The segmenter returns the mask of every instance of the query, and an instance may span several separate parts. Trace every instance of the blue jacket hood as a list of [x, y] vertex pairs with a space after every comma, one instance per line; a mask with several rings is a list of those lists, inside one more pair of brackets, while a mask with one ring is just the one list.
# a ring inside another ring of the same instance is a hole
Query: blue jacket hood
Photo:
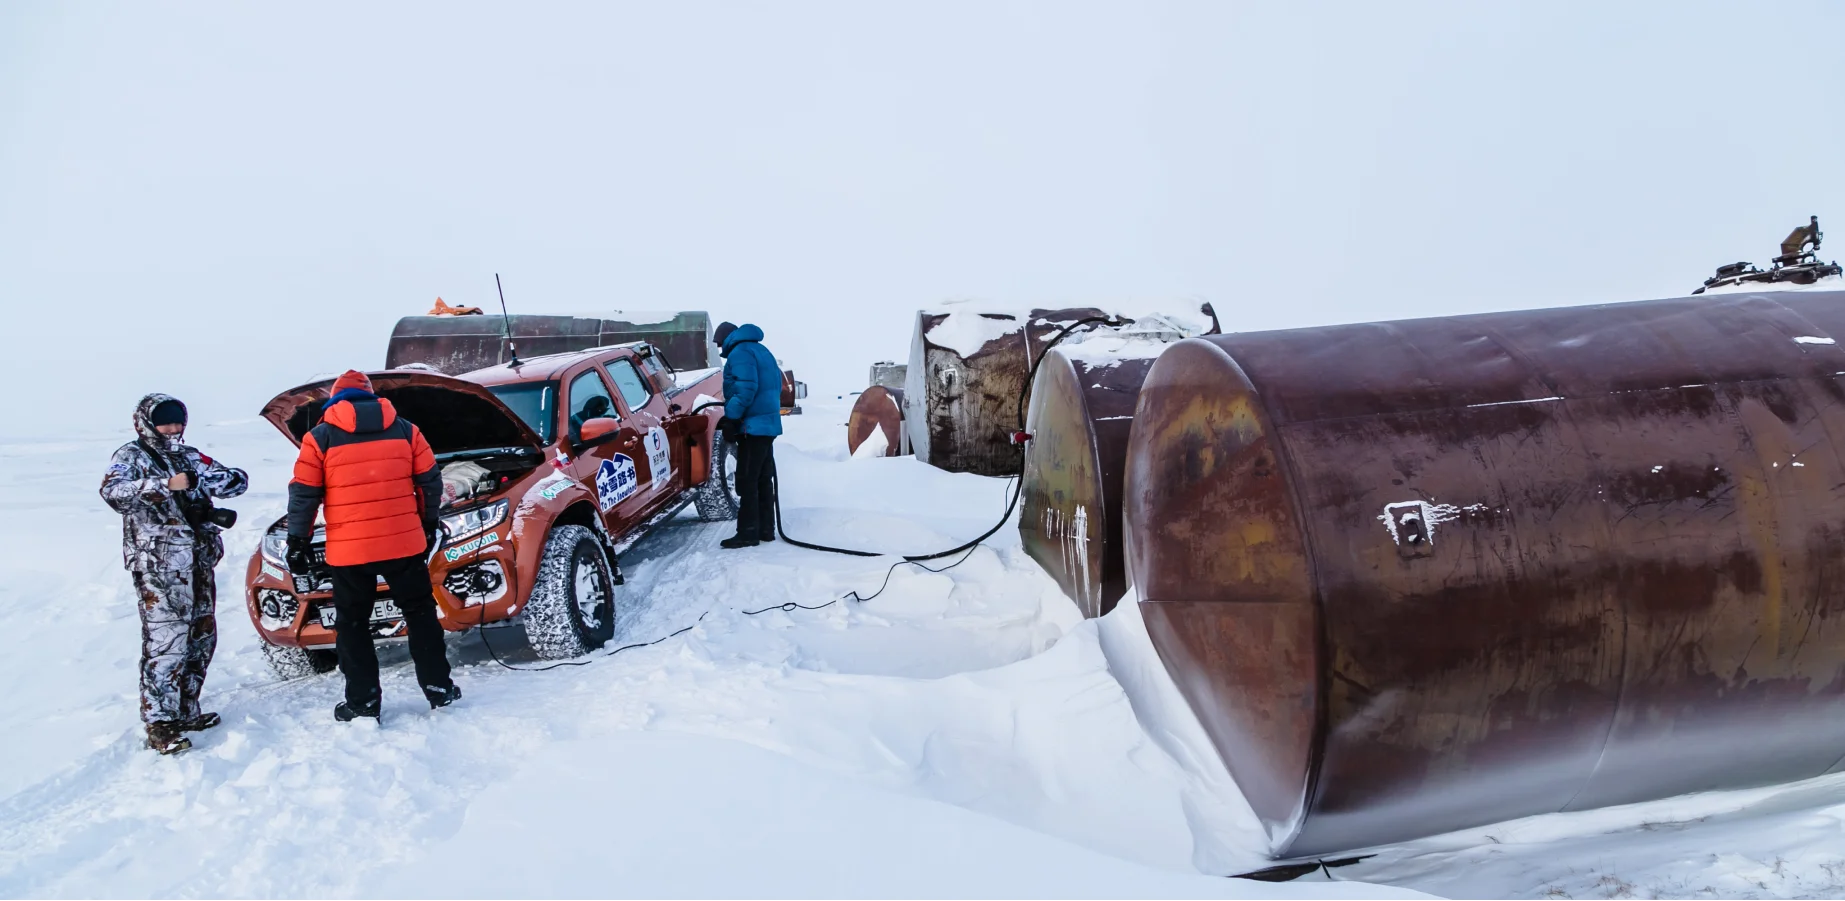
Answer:
[[764, 337], [764, 333], [759, 327], [749, 323], [745, 323], [739, 326], [726, 337], [721, 352], [723, 356], [728, 356], [735, 347], [741, 343], [749, 341], [760, 342]]

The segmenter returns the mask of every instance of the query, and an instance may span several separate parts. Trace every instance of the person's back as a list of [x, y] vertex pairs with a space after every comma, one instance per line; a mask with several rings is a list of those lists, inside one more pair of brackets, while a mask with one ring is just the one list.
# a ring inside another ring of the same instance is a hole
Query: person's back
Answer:
[[324, 504], [326, 525], [325, 561], [333, 572], [336, 648], [347, 684], [346, 699], [334, 710], [338, 720], [380, 716], [381, 700], [371, 620], [378, 578], [384, 578], [408, 628], [410, 648], [419, 682], [432, 707], [445, 706], [460, 696], [453, 684], [424, 556], [434, 539], [441, 494], [440, 471], [430, 448], [417, 426], [398, 416], [390, 401], [373, 395], [368, 376], [351, 370], [336, 381], [320, 422], [303, 438], [290, 487], [288, 530], [290, 568], [299, 573], [311, 566], [311, 535], [316, 514]]
[[752, 323], [738, 326], [725, 322], [713, 334], [726, 361], [724, 368], [725, 417], [728, 433], [735, 433], [738, 446], [738, 469], [736, 485], [740, 500], [737, 535], [720, 543], [725, 548], [751, 547], [762, 541], [775, 541], [775, 467], [772, 447], [775, 437], [782, 433], [780, 406], [782, 374], [774, 356], [762, 343], [763, 331]]
[[[331, 398], [321, 421], [303, 438], [301, 459], [296, 464], [294, 484], [321, 488], [319, 501], [325, 505], [327, 564], [333, 566], [349, 566], [416, 555], [426, 551], [424, 498], [439, 499], [439, 475], [432, 452], [416, 427], [397, 415], [390, 401], [362, 392], [341, 391]], [[313, 494], [309, 492], [302, 494], [304, 504]], [[418, 476], [427, 481], [419, 491]], [[296, 505], [291, 499], [291, 516]]]

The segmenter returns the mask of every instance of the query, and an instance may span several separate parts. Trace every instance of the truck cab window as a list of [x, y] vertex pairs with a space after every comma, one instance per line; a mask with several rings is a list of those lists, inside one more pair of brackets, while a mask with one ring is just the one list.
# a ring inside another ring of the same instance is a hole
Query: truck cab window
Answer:
[[646, 404], [652, 395], [652, 391], [631, 360], [622, 359], [607, 363], [608, 370], [630, 411], [638, 410]]

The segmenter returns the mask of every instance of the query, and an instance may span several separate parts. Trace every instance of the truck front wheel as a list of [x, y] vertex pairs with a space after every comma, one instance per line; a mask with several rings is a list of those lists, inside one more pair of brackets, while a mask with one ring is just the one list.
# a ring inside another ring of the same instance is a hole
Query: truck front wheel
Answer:
[[524, 611], [527, 640], [537, 656], [544, 659], [562, 659], [580, 656], [604, 645], [614, 634], [614, 589], [610, 565], [594, 533], [585, 526], [569, 525], [555, 527], [547, 538], [534, 589]]

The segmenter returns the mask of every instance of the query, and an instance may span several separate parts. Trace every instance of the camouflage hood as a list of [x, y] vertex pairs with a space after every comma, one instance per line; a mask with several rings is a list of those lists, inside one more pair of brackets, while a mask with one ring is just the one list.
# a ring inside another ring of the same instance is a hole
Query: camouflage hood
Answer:
[[157, 406], [170, 400], [185, 406], [174, 397], [161, 393], [149, 393], [138, 402], [133, 415], [133, 425], [136, 436], [150, 447], [166, 453], [179, 453], [183, 447], [184, 433], [171, 437], [160, 434], [151, 421], [152, 412]]

